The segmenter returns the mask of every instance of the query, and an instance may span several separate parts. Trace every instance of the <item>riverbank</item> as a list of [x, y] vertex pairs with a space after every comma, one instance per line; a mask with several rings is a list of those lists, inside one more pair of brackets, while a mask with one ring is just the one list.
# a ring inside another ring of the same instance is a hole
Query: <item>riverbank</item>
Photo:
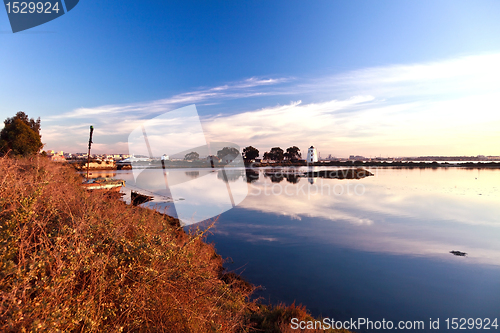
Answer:
[[500, 168], [500, 162], [462, 162], [458, 163], [440, 162], [411, 162], [413, 161], [405, 162], [366, 161], [340, 161], [318, 162], [308, 164], [304, 162], [294, 162], [284, 161], [286, 162], [268, 163], [250, 163], [246, 166], [257, 168], [262, 167], [293, 167], [316, 166], [350, 167], [357, 167], [361, 168], [366, 167], [381, 167], [404, 168], [424, 168], [453, 167], [476, 168]]
[[2, 299], [0, 310], [0, 330], [5, 332], [28, 331], [112, 331], [221, 332], [291, 332], [290, 320], [294, 317], [304, 320], [313, 320], [303, 307], [287, 306], [268, 307], [249, 300], [254, 287], [236, 274], [223, 270], [224, 261], [212, 246], [203, 241], [206, 231], [196, 230], [188, 235], [180, 226], [178, 220], [145, 208], [130, 206], [103, 191], [88, 191], [80, 186], [82, 178], [71, 168], [40, 157], [29, 159], [0, 159], [0, 242], [0, 288]]
[[[367, 162], [361, 161], [334, 161], [310, 163], [283, 161], [285, 162], [267, 163], [245, 163], [246, 168], [282, 167], [302, 167], [306, 166], [341, 167], [351, 167], [360, 168], [373, 167], [396, 168], [448, 168], [452, 167], [465, 168], [482, 169], [486, 168], [491, 169], [500, 169], [500, 162], [462, 162], [458, 163], [448, 162], [399, 162], [371, 161]], [[132, 170], [131, 164], [118, 164], [114, 163], [110, 164], [92, 162], [89, 167], [90, 171], [121, 170]], [[209, 168], [212, 166], [209, 163], [201, 161], [197, 162], [184, 162], [180, 161], [178, 162], [165, 164], [164, 168], [168, 169], [189, 168]], [[72, 163], [68, 162], [66, 163], [78, 171], [86, 171], [86, 163], [80, 162]], [[145, 163], [139, 167], [150, 168], [162, 168], [161, 164], [151, 165]], [[226, 166], [223, 164], [216, 164], [215, 167], [220, 168]]]

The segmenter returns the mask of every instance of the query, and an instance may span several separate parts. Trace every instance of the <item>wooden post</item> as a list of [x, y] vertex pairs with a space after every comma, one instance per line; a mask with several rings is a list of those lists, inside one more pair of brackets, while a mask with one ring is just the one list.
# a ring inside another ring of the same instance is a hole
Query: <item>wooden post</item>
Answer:
[[91, 144], [93, 143], [92, 140], [93, 131], [94, 129], [92, 125], [90, 127], [90, 135], [88, 149], [87, 169], [87, 183], [89, 179], [89, 168], [90, 160]]

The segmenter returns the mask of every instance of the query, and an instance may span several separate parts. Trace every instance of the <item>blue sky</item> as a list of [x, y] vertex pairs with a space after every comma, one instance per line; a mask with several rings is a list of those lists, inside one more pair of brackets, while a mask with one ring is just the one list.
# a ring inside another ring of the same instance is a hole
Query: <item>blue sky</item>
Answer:
[[170, 110], [196, 103], [208, 140], [231, 141], [243, 146], [251, 144], [264, 151], [271, 147], [297, 145], [304, 150], [313, 143], [325, 155], [346, 156], [350, 154], [377, 155], [500, 155], [498, 146], [499, 104], [493, 96], [500, 95], [500, 2], [496, 1], [227, 1], [81, 1], [72, 11], [53, 21], [26, 31], [12, 34], [6, 12], [0, 11], [0, 117], [4, 119], [21, 110], [42, 120], [42, 140], [48, 149], [84, 152], [89, 124], [96, 126], [96, 152], [127, 153], [127, 137], [134, 125]]

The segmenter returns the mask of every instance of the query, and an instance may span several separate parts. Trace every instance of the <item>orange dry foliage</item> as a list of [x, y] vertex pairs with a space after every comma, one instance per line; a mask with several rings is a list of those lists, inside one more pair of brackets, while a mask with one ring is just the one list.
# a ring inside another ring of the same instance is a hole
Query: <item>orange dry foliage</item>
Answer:
[[224, 277], [221, 258], [210, 245], [203, 243], [201, 231], [188, 236], [177, 224], [175, 220], [150, 210], [131, 206], [98, 192], [88, 192], [80, 187], [81, 179], [72, 169], [52, 163], [40, 156], [29, 159], [0, 159], [0, 332], [36, 331], [91, 332], [147, 331], [164, 332], [233, 332], [242, 330], [245, 314], [251, 304], [246, 300], [253, 288], [230, 276]]
[[[294, 303], [288, 306], [282, 303], [273, 306], [259, 305], [256, 311], [249, 310], [245, 322], [253, 328], [249, 332], [283, 333], [297, 333], [301, 332], [314, 333], [327, 332], [350, 333], [350, 331], [343, 329], [328, 329], [324, 330], [319, 328], [315, 329], [303, 329], [297, 328], [293, 329], [291, 323], [293, 318], [295, 318], [300, 322], [313, 322], [318, 320], [311, 316], [303, 305], [297, 305]], [[306, 328], [307, 324], [302, 326]]]

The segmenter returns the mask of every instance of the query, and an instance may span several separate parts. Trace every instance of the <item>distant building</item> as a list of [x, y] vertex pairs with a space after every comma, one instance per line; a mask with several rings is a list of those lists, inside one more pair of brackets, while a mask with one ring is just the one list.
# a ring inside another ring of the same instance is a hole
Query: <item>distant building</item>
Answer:
[[359, 155], [350, 155], [349, 158], [349, 160], [367, 160], [367, 158], [363, 156]]
[[148, 162], [151, 160], [147, 157], [135, 157], [134, 155], [130, 156], [130, 157], [117, 162], [119, 164], [128, 164], [136, 162]]
[[313, 163], [318, 162], [318, 156], [316, 150], [317, 149], [313, 147], [315, 146], [311, 146], [308, 150], [307, 159], [307, 163]]
[[50, 156], [51, 161], [58, 162], [66, 162], [66, 158], [64, 156], [56, 154]]

